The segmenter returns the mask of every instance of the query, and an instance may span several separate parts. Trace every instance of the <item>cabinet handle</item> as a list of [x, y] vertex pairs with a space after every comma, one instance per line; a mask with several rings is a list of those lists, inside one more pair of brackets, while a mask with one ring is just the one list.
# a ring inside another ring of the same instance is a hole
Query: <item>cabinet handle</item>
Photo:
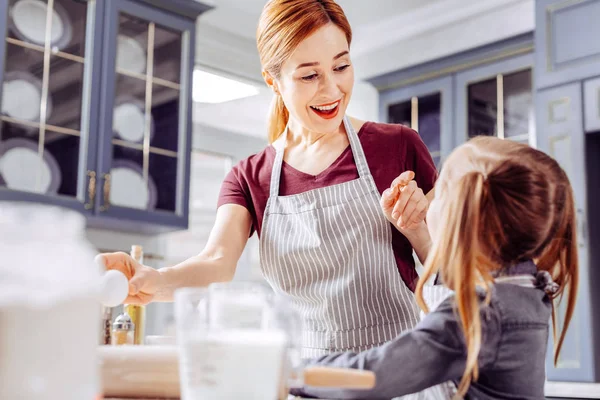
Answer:
[[94, 171], [87, 171], [87, 176], [89, 177], [88, 188], [88, 196], [89, 202], [84, 205], [85, 210], [86, 209], [92, 209], [94, 206], [95, 199], [96, 193], [96, 172]]
[[103, 174], [104, 181], [103, 190], [103, 204], [100, 208], [100, 211], [106, 211], [109, 209], [110, 203], [110, 174]]

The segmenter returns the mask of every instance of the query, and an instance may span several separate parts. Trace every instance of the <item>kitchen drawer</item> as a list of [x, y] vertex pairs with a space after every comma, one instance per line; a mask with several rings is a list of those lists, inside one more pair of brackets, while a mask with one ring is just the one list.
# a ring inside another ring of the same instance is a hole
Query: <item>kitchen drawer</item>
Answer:
[[587, 133], [596, 132], [600, 132], [600, 78], [596, 78], [584, 82], [584, 128]]

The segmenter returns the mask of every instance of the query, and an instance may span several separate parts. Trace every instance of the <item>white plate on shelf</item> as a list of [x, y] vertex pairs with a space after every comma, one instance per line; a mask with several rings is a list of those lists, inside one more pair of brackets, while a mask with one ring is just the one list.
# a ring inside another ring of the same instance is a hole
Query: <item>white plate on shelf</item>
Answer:
[[138, 41], [131, 37], [125, 35], [119, 34], [117, 38], [117, 45], [116, 64], [117, 68], [127, 71], [142, 74], [146, 71], [146, 52], [143, 46]]
[[[143, 101], [128, 97], [121, 97], [116, 100], [113, 112], [113, 129], [115, 136], [132, 143], [141, 143], [144, 137], [145, 123], [145, 105]], [[150, 135], [151, 140], [154, 132], [154, 124], [151, 116]]]
[[[4, 81], [2, 85], [2, 106], [1, 108], [2, 114], [18, 119], [28, 121], [39, 122], [40, 118], [40, 111], [42, 87], [42, 83], [40, 79], [30, 73], [23, 71], [10, 71], [5, 74]], [[52, 110], [52, 102], [49, 92], [46, 102], [46, 117], [49, 118]]]
[[[45, 45], [46, 33], [46, 25], [48, 6], [46, 2], [41, 0], [19, 0], [11, 7], [10, 12], [9, 22], [11, 29], [16, 37], [24, 41], [40, 45]], [[58, 2], [55, 2], [52, 10], [51, 46], [62, 49], [70, 43], [72, 38], [72, 25], [67, 12]]]
[[111, 181], [110, 196], [110, 204], [116, 206], [147, 210], [151, 210], [156, 207], [157, 197], [157, 189], [152, 178], [148, 175], [148, 185], [144, 183], [142, 168], [134, 162], [129, 160], [114, 160], [110, 172]]
[[[0, 172], [8, 188], [23, 191], [50, 194], [56, 194], [60, 186], [62, 178], [59, 165], [49, 151], [45, 150], [42, 158], [39, 157], [38, 150], [38, 143], [31, 140], [20, 138], [15, 138], [0, 142]], [[38, 186], [38, 170], [40, 182]]]

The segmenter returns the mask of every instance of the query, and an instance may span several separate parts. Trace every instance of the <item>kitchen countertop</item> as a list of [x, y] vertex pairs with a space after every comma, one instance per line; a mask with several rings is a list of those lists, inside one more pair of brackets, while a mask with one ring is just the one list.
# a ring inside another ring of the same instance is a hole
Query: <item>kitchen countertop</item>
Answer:
[[[154, 397], [104, 397], [103, 400], [181, 400], [178, 398], [155, 397]], [[301, 397], [289, 395], [287, 400], [300, 400], [305, 399], [305, 397]]]
[[[103, 398], [103, 400], [181, 400], [178, 398], [146, 398], [148, 397], [140, 398], [137, 397], [133, 398], [125, 398], [105, 397], [107, 398]], [[288, 400], [302, 400], [306, 398], [304, 398], [290, 395], [289, 397], [288, 395]]]

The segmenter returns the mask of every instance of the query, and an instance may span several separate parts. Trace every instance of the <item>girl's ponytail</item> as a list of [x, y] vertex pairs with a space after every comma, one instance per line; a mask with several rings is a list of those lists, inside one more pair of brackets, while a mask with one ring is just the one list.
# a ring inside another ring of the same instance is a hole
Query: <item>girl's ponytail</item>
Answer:
[[441, 227], [438, 238], [433, 239], [434, 244], [426, 263], [426, 271], [417, 284], [416, 293], [417, 302], [422, 309], [427, 312], [428, 308], [424, 301], [422, 292], [424, 283], [438, 270], [440, 265], [444, 265], [441, 278], [447, 286], [455, 291], [455, 302], [464, 334], [467, 353], [466, 367], [458, 388], [458, 396], [464, 396], [472, 380], [476, 380], [478, 376], [478, 367], [477, 362], [482, 340], [479, 300], [476, 290], [476, 284], [488, 287], [491, 277], [482, 263], [486, 262], [480, 256], [484, 250], [481, 243], [479, 229], [482, 225], [489, 190], [487, 181], [482, 173], [473, 171], [465, 175], [456, 183], [457, 187], [453, 188], [451, 196], [441, 197], [445, 204], [443, 215], [438, 222]]

